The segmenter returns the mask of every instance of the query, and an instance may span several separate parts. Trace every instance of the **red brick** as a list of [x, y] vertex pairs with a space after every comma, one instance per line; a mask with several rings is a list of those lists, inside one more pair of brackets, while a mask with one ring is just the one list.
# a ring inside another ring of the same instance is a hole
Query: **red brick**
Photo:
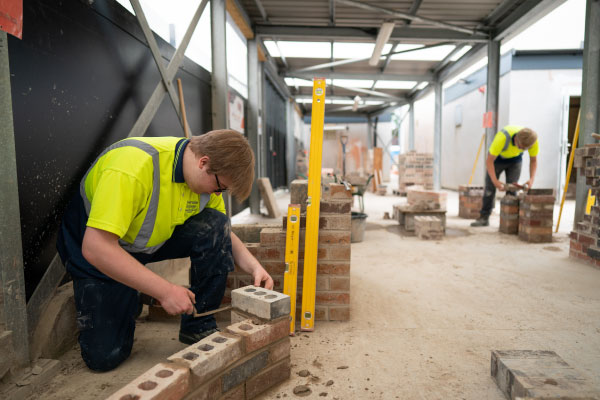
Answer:
[[323, 305], [338, 305], [349, 304], [350, 298], [349, 293], [316, 293], [316, 303]]
[[570, 249], [576, 250], [578, 251], [582, 251], [582, 245], [579, 243], [573, 240], [571, 240], [570, 243]]
[[180, 399], [187, 395], [190, 390], [190, 371], [188, 368], [173, 364], [165, 363], [159, 363], [141, 375], [112, 395], [107, 399], [112, 400], [119, 400], [125, 398], [150, 399]]
[[579, 235], [578, 242], [582, 244], [587, 244], [588, 246], [593, 244], [596, 242], [596, 238], [593, 237], [588, 235], [582, 234], [580, 233]]
[[329, 280], [329, 284], [330, 290], [335, 291], [344, 291], [349, 292], [350, 290], [350, 278], [340, 277], [330, 277]]
[[271, 246], [275, 247], [280, 246], [285, 246], [286, 240], [286, 233], [283, 229], [279, 228], [263, 228], [260, 233], [260, 242], [261, 246]]
[[336, 230], [351, 230], [351, 214], [345, 214], [335, 215], [329, 214], [331, 215], [321, 216], [319, 219], [319, 229]]
[[329, 310], [329, 320], [334, 321], [346, 321], [350, 320], [350, 308], [348, 307], [330, 307]]
[[316, 286], [316, 290], [319, 291], [328, 291], [330, 287], [329, 280], [330, 278], [326, 276], [325, 277], [321, 276], [317, 276]]
[[270, 275], [281, 275], [285, 273], [285, 262], [265, 261], [264, 263], [261, 259], [261, 264]]
[[555, 196], [553, 195], [526, 195], [523, 201], [527, 203], [552, 203], [552, 205], [555, 201]]
[[258, 256], [258, 250], [260, 247], [260, 243], [245, 243], [246, 247], [253, 256], [256, 257]]
[[319, 245], [324, 244], [350, 244], [351, 235], [351, 231], [324, 231], [319, 233]]
[[348, 199], [343, 201], [320, 201], [320, 213], [323, 214], [331, 213], [338, 214], [345, 214], [350, 213], [352, 204], [352, 200]]
[[327, 263], [323, 262], [317, 264], [317, 270], [318, 274], [339, 275], [350, 275], [350, 263]]
[[[290, 378], [291, 372], [290, 359], [288, 358], [265, 370], [253, 377], [247, 380], [246, 385], [246, 399], [250, 399], [254, 398], [266, 390]], [[242, 397], [237, 398], [241, 399]]]
[[349, 245], [344, 246], [333, 246], [329, 247], [327, 254], [327, 259], [333, 261], [333, 260], [338, 261], [350, 261], [351, 257], [351, 249]]
[[[221, 397], [219, 397], [219, 400], [237, 400], [244, 399], [245, 393], [245, 389], [246, 385], [245, 384], [241, 384], [236, 387], [230, 390]], [[193, 399], [196, 400], [195, 396]]]
[[341, 184], [335, 184], [331, 183], [323, 189], [323, 199], [351, 199], [352, 195], [350, 191], [345, 189], [345, 186]]
[[269, 362], [273, 364], [283, 359], [290, 357], [290, 350], [291, 346], [290, 339], [289, 335], [282, 339], [272, 344], [269, 348]]
[[274, 321], [262, 324], [254, 324], [252, 319], [233, 324], [227, 327], [227, 331], [242, 337], [244, 350], [246, 354], [249, 353], [273, 343], [289, 334], [289, 317], [286, 316]]
[[280, 247], [269, 247], [261, 246], [258, 252], [258, 256], [257, 258], [261, 261], [265, 260], [274, 261], [284, 261], [285, 259], [284, 248]]
[[[222, 385], [220, 377], [214, 379], [207, 383], [202, 385], [195, 389], [190, 393], [189, 398], [196, 400], [213, 400], [222, 399]], [[230, 397], [224, 397], [232, 400], [234, 400]], [[240, 400], [240, 397], [236, 398]], [[228, 392], [231, 393], [232, 391]], [[243, 397], [243, 390], [242, 395]]]

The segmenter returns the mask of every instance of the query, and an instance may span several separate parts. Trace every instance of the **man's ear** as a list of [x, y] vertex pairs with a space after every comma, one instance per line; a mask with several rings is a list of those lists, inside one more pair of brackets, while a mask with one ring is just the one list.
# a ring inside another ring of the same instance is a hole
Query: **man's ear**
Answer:
[[209, 165], [209, 157], [207, 156], [203, 156], [199, 158], [197, 158], [197, 164], [199, 168], [203, 168]]

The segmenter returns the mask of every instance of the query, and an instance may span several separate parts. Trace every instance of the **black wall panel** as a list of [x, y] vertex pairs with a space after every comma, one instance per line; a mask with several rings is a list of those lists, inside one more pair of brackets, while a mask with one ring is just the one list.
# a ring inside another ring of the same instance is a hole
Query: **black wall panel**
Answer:
[[[160, 75], [134, 16], [113, 0], [97, 0], [91, 5], [83, 1], [24, 0], [23, 41], [9, 36], [9, 50], [23, 247], [27, 296], [32, 294], [55, 253], [56, 232], [66, 203], [77, 190], [79, 181], [93, 160], [105, 147], [127, 135], [160, 79]], [[211, 119], [210, 73], [186, 58], [176, 77], [182, 79], [188, 119], [193, 133], [210, 131]], [[184, 135], [169, 97], [165, 96], [146, 136]], [[170, 60], [175, 50], [171, 46], [157, 37], [163, 58]]]

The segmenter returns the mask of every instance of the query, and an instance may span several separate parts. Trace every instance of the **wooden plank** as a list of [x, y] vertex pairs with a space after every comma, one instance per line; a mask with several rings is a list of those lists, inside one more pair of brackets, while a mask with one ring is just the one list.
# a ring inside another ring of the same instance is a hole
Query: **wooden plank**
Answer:
[[269, 178], [258, 178], [257, 181], [260, 193], [268, 212], [268, 216], [271, 218], [277, 218], [281, 217], [281, 212], [278, 207], [274, 196], [271, 184]]
[[57, 288], [65, 275], [66, 271], [57, 252], [53, 259], [26, 305], [27, 311], [27, 320], [28, 332], [33, 333], [35, 330], [42, 314], [45, 310], [53, 296]]
[[254, 33], [250, 25], [250, 20], [249, 22], [241, 9], [240, 11], [240, 4], [235, 0], [226, 0], [226, 7], [227, 11], [230, 15], [237, 26], [247, 40], [250, 40], [254, 38]]
[[491, 374], [500, 389], [508, 399], [524, 398], [533, 399], [545, 398], [560, 399], [595, 399], [600, 398], [600, 391], [592, 387], [591, 383], [553, 351], [512, 350], [504, 351], [494, 350], [491, 354]]

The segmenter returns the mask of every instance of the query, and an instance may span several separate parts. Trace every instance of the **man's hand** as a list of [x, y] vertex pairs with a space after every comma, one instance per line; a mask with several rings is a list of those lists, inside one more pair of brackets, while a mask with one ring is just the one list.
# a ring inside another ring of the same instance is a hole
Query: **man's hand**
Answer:
[[[262, 266], [256, 268], [252, 274], [254, 281], [254, 286], [261, 287], [272, 290], [274, 285], [274, 283], [271, 277]], [[261, 283], [264, 282], [264, 285]]]
[[531, 188], [533, 184], [533, 179], [529, 179], [523, 186], [527, 188], [527, 189], [531, 189]]
[[181, 286], [171, 284], [169, 289], [159, 300], [163, 308], [167, 313], [172, 315], [185, 314], [194, 314], [195, 294], [189, 290]]
[[505, 186], [502, 182], [498, 181], [494, 183], [494, 185], [497, 189], [497, 190], [501, 191], [505, 191]]

